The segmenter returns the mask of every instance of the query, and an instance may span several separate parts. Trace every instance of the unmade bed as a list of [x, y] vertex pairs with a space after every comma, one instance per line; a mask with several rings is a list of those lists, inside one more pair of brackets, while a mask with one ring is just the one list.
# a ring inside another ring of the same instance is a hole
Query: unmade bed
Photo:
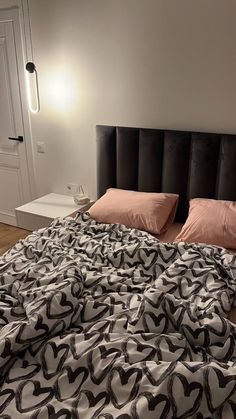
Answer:
[[[5, 419], [26, 418], [40, 419], [53, 418], [105, 419], [182, 418], [234, 418], [236, 409], [236, 377], [235, 354], [236, 325], [227, 317], [236, 303], [236, 256], [230, 251], [218, 245], [191, 243], [179, 241], [165, 243], [148, 232], [116, 223], [98, 222], [87, 213], [80, 213], [75, 218], [57, 219], [47, 228], [34, 232], [0, 258], [0, 366], [1, 372], [0, 417]], [[98, 195], [102, 197], [108, 188], [136, 191], [179, 194], [175, 223], [186, 223], [190, 198], [199, 198], [235, 201], [236, 136], [98, 126], [97, 130], [98, 156]]]

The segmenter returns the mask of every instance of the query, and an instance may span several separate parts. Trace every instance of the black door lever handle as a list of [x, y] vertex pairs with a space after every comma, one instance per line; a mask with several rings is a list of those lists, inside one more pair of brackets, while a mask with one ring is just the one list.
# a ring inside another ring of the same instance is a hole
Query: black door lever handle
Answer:
[[23, 136], [19, 136], [17, 137], [8, 137], [9, 140], [18, 141], [19, 142], [23, 142]]

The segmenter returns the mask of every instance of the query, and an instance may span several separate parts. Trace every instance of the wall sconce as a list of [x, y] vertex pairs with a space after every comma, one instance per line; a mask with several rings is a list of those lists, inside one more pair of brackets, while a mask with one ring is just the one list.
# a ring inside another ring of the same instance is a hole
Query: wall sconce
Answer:
[[[26, 71], [27, 69], [26, 77], [26, 81], [27, 93], [29, 110], [33, 113], [35, 113], [39, 112], [40, 108], [39, 94], [38, 81], [38, 76], [35, 64], [32, 62], [28, 62], [26, 65]], [[33, 102], [35, 102], [35, 105], [33, 105]]]

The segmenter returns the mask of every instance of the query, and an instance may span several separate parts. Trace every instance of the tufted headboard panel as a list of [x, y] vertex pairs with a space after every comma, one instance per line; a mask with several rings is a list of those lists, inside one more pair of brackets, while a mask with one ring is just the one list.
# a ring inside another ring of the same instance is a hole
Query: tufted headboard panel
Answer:
[[152, 129], [105, 126], [100, 125], [96, 127], [97, 145], [97, 163], [98, 197], [104, 194], [107, 188], [112, 187], [141, 191], [177, 193], [180, 197], [175, 221], [183, 222], [187, 216], [189, 199], [196, 197], [232, 200], [236, 201], [236, 135]]

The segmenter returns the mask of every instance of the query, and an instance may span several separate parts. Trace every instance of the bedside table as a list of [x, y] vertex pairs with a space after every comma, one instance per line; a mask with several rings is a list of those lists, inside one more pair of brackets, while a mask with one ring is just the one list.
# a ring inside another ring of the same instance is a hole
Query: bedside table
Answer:
[[51, 193], [44, 196], [26, 204], [19, 207], [15, 209], [16, 218], [18, 227], [32, 231], [40, 228], [49, 226], [54, 219], [58, 217], [74, 216], [78, 211], [85, 211], [92, 205], [92, 201], [86, 204], [79, 206], [74, 203], [72, 196]]

